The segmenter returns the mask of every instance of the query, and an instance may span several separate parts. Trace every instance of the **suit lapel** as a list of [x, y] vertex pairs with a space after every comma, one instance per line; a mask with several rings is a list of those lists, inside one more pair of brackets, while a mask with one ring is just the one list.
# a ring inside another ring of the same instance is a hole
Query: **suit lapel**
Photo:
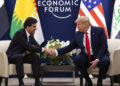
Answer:
[[[94, 49], [95, 37], [94, 37], [96, 33], [95, 34], [94, 27], [91, 27], [91, 43], [92, 51]], [[94, 53], [94, 52], [93, 51], [93, 53]]]
[[27, 37], [27, 35], [25, 29], [23, 29], [24, 36], [26, 40], [28, 40]]
[[83, 39], [84, 41], [83, 37], [84, 39], [84, 33], [81, 33], [79, 39], [81, 39], [79, 43], [80, 43], [81, 47], [81, 48], [84, 52], [84, 48], [85, 48], [83, 44]]

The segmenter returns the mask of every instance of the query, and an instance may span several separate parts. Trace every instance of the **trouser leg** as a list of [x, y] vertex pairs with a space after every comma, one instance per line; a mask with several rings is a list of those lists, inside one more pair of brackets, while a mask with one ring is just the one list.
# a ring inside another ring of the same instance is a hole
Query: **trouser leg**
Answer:
[[81, 73], [82, 76], [86, 78], [89, 78], [88, 71], [87, 73], [87, 69], [89, 66], [89, 60], [86, 56], [82, 55], [78, 55], [80, 56], [76, 56], [74, 60], [74, 62], [77, 68]]
[[109, 56], [104, 56], [100, 61], [98, 64], [99, 70], [99, 72], [98, 79], [102, 79], [106, 78], [106, 74], [108, 70], [110, 63], [110, 61]]
[[1, 86], [2, 81], [2, 77], [0, 77], [0, 86]]
[[13, 55], [9, 60], [10, 63], [12, 63], [16, 64], [16, 70], [18, 78], [22, 79], [24, 77], [24, 73], [23, 62], [24, 56], [21, 54], [15, 54], [17, 55]]
[[40, 77], [40, 60], [39, 56], [34, 53], [26, 56], [25, 55], [24, 61], [25, 63], [29, 63], [32, 64], [32, 68], [33, 74], [35, 78]]
[[32, 68], [33, 74], [35, 78], [35, 86], [40, 86], [40, 84], [41, 84], [39, 79], [40, 75], [40, 60], [39, 56], [34, 53], [26, 56], [25, 57], [24, 62], [28, 62], [32, 64]]

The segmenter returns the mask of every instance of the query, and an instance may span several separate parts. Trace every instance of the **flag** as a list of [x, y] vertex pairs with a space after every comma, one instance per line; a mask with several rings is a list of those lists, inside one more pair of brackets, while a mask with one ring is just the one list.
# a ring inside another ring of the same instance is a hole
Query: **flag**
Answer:
[[113, 16], [112, 23], [111, 34], [111, 38], [116, 38], [120, 37], [119, 34], [120, 36], [119, 32], [120, 34], [119, 30], [120, 32], [120, 0], [116, 0], [114, 6]]
[[92, 24], [92, 25], [96, 26], [103, 27], [106, 35], [108, 37], [106, 38], [110, 38], [108, 36], [108, 31], [107, 30], [105, 18], [104, 13], [103, 7], [101, 1], [102, 0], [81, 0], [79, 12], [78, 17], [81, 16], [88, 16]]
[[1, 0], [0, 3], [0, 40], [8, 30], [9, 28], [9, 24], [7, 12], [5, 7], [4, 0]]
[[40, 44], [44, 41], [44, 37], [43, 36], [41, 25], [38, 13], [36, 1], [34, 0], [16, 0], [16, 2], [13, 15], [12, 18], [11, 26], [10, 35], [11, 38], [14, 36], [15, 32], [22, 28], [23, 28], [23, 24], [26, 18], [28, 17], [32, 17], [36, 18], [38, 22], [37, 23], [37, 30], [35, 31], [35, 35], [34, 36], [37, 42]]

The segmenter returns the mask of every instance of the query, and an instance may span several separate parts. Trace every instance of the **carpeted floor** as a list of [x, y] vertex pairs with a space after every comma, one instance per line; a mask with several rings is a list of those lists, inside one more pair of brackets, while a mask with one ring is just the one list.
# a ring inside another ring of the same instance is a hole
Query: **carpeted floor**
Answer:
[[[75, 78], [75, 83], [72, 82], [72, 78], [44, 78], [43, 80], [43, 84], [42, 82], [43, 86], [80, 86], [79, 78]], [[9, 78], [8, 82], [8, 86], [18, 86], [18, 82], [17, 78]], [[25, 86], [34, 86], [34, 79], [32, 78], [25, 78], [24, 80]], [[110, 86], [110, 79], [108, 78], [103, 81], [103, 86]], [[96, 86], [97, 79], [95, 78], [92, 79], [94, 86]], [[2, 86], [6, 86], [4, 84], [4, 79], [2, 82]], [[114, 86], [120, 86], [118, 84], [114, 84]], [[84, 82], [85, 84], [85, 81]]]

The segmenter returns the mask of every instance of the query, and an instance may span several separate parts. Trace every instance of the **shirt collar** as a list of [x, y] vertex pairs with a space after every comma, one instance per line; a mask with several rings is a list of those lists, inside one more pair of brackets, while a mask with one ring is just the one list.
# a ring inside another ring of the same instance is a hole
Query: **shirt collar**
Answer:
[[27, 39], [30, 35], [26, 29], [25, 30], [27, 37]]
[[89, 35], [91, 32], [91, 28], [90, 26], [87, 32]]

